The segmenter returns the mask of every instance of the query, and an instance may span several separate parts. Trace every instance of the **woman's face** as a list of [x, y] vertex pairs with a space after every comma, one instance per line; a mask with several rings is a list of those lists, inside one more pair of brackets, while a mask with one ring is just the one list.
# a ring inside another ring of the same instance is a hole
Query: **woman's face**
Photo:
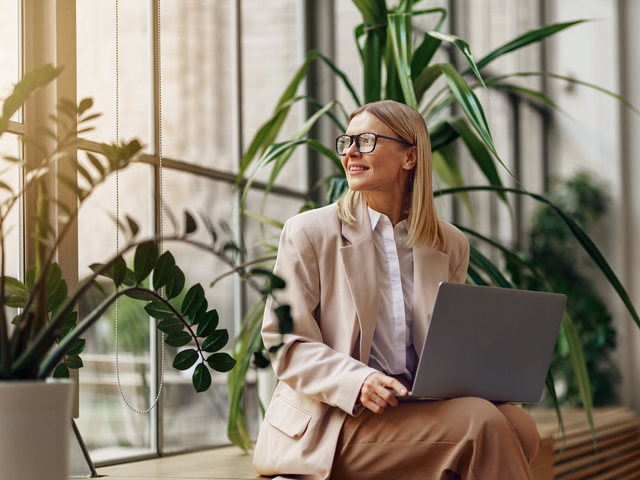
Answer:
[[[356, 149], [355, 140], [350, 146], [347, 152], [341, 158], [350, 189], [354, 191], [375, 192], [391, 192], [396, 189], [400, 193], [405, 192], [411, 168], [415, 166], [416, 148], [405, 148], [404, 144], [386, 138], [378, 138], [373, 152], [362, 154]], [[376, 117], [368, 112], [364, 111], [353, 118], [349, 124], [346, 135], [354, 135], [367, 132], [383, 135], [393, 138], [399, 138], [392, 130]]]

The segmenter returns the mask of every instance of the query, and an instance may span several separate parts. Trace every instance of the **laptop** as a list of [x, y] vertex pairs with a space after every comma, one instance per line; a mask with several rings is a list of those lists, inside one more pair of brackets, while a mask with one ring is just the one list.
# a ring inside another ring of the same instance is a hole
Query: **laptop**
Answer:
[[409, 396], [401, 400], [440, 399], [473, 396], [497, 402], [536, 403], [540, 401], [567, 299], [566, 295], [490, 287], [445, 283], [440, 283], [429, 329]]

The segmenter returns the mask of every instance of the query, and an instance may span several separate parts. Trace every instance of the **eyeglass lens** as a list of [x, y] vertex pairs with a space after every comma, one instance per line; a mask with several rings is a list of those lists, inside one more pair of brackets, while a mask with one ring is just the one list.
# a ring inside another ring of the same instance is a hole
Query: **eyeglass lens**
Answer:
[[[373, 134], [367, 133], [363, 133], [355, 136], [356, 146], [360, 153], [371, 153], [375, 147], [376, 141], [376, 136]], [[337, 152], [341, 155], [346, 154], [351, 144], [351, 137], [344, 135], [338, 138], [336, 146]]]

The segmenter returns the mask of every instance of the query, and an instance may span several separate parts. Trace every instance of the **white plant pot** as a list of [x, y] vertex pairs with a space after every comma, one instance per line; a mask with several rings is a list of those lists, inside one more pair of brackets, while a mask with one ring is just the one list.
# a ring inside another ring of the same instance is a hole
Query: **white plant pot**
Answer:
[[70, 380], [49, 380], [45, 381], [0, 381], [0, 480], [68, 480], [69, 470], [69, 438], [71, 423], [72, 396], [75, 384]]

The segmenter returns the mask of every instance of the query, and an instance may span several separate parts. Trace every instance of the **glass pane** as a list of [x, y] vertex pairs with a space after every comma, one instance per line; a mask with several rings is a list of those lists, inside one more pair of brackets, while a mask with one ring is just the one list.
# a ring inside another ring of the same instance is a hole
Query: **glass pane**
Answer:
[[[4, 156], [19, 157], [19, 142], [16, 136], [9, 134], [5, 134], [0, 139], [0, 181], [10, 187], [12, 191], [10, 192], [5, 189], [0, 189], [0, 202], [2, 215], [6, 212], [7, 207], [6, 202], [11, 200], [19, 190], [19, 167], [14, 164], [4, 160]], [[20, 264], [19, 251], [19, 234], [20, 230], [19, 219], [19, 205], [15, 204], [11, 209], [2, 228], [3, 230], [5, 254], [5, 275], [17, 278]]]
[[[115, 61], [115, 11], [114, 2], [96, 2], [92, 0], [77, 0], [77, 81], [78, 99], [93, 97], [96, 111], [104, 114], [95, 121], [96, 130], [87, 133], [83, 136], [90, 140], [102, 142], [113, 142], [115, 138], [115, 106], [116, 84]], [[135, 137], [144, 145], [150, 145], [151, 141], [149, 133], [150, 104], [149, 55], [150, 50], [148, 28], [148, 0], [129, 0], [119, 2], [119, 122], [120, 139], [131, 139]]]
[[[279, 99], [302, 63], [301, 54], [302, 39], [299, 26], [299, 0], [280, 0], [276, 2], [266, 2], [262, 0], [247, 0], [242, 2], [242, 51], [243, 139], [245, 151], [260, 126], [270, 118]], [[299, 191], [307, 191], [306, 167], [304, 161], [303, 147], [299, 147], [293, 154], [287, 164], [279, 174], [277, 184]], [[289, 141], [303, 122], [303, 105], [294, 103], [276, 141]], [[268, 181], [271, 169], [267, 167], [257, 178], [262, 181]]]
[[[0, 181], [4, 183], [11, 188], [12, 192], [10, 192], [5, 189], [0, 189], [0, 212], [4, 215], [7, 208], [6, 202], [12, 199], [19, 189], [19, 167], [3, 159], [4, 156], [19, 157], [19, 144], [17, 136], [6, 134], [0, 137]], [[5, 275], [14, 278], [18, 278], [20, 269], [20, 230], [21, 226], [19, 220], [19, 205], [15, 204], [10, 211], [2, 227], [2, 234], [4, 241], [5, 262], [4, 267]], [[17, 310], [12, 308], [7, 308], [6, 314], [9, 322], [17, 315]], [[12, 324], [8, 328], [13, 329]]]
[[[190, 346], [177, 348], [167, 347], [163, 399], [164, 451], [173, 451], [186, 448], [227, 444], [226, 429], [229, 401], [225, 374], [212, 371], [212, 386], [205, 393], [195, 393], [191, 378], [193, 369], [181, 372], [170, 367], [178, 351]], [[184, 210], [188, 209], [194, 217], [203, 215], [212, 221], [217, 230], [218, 246], [226, 244], [227, 236], [219, 226], [221, 221], [233, 226], [232, 194], [233, 185], [181, 172], [167, 169], [164, 173], [165, 204], [180, 221], [179, 228], [183, 231]], [[215, 284], [213, 288], [208, 287], [213, 280], [229, 270], [229, 266], [209, 253], [185, 244], [177, 242], [165, 245], [165, 250], [170, 250], [176, 259], [176, 264], [185, 272], [187, 288], [198, 282], [204, 287], [209, 310], [215, 308], [219, 314], [219, 328], [227, 328], [231, 338], [223, 352], [231, 353], [234, 327], [234, 276], [229, 276]], [[198, 217], [198, 229], [191, 238], [209, 244], [212, 238]], [[170, 235], [171, 225], [165, 215], [165, 235]]]
[[[0, 33], [0, 75], [0, 104], [12, 92], [14, 84], [17, 82], [19, 74], [19, 61], [18, 27], [19, 23], [18, 10], [19, 0], [0, 0]], [[15, 116], [11, 120], [18, 120]]]
[[[115, 311], [113, 307], [84, 335], [87, 341], [85, 351], [82, 355], [84, 366], [80, 371], [80, 416], [78, 426], [94, 461], [112, 460], [150, 452], [150, 414], [140, 415], [129, 410], [120, 397], [115, 374]], [[140, 411], [148, 408], [150, 393], [149, 318], [143, 310], [144, 303], [123, 296], [119, 303], [118, 325], [120, 378], [124, 394], [129, 402]], [[114, 255], [116, 247], [114, 218], [116, 209], [115, 175], [111, 175], [106, 182], [97, 188], [82, 207], [79, 217], [79, 276], [82, 280], [90, 273], [89, 264], [106, 262]], [[136, 220], [140, 228], [139, 238], [148, 238], [150, 231], [150, 184], [151, 166], [144, 164], [134, 164], [119, 174], [120, 207], [121, 220], [127, 215]], [[95, 288], [81, 298], [79, 315], [82, 320], [105, 296]], [[100, 277], [100, 283], [108, 294], [113, 291], [113, 283]], [[124, 257], [131, 268], [134, 256], [130, 253]], [[124, 246], [125, 242], [121, 235], [120, 246]], [[80, 161], [85, 160], [80, 152]]]
[[231, 110], [232, 106], [231, 87], [230, 17], [228, 0], [163, 0], [161, 12], [162, 38], [162, 82], [163, 154], [168, 157], [187, 161], [211, 168], [233, 172]]

